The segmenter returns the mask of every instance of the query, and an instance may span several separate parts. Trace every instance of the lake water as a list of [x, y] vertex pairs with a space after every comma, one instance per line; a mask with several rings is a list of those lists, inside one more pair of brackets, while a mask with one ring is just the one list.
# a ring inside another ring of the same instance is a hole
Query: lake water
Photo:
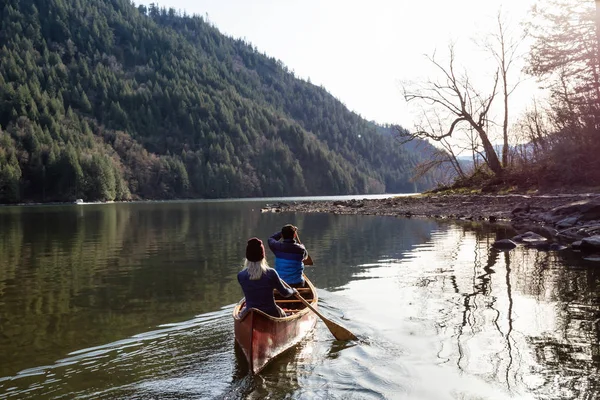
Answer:
[[[173, 202], [0, 208], [0, 399], [432, 399], [599, 399], [600, 265], [583, 261], [571, 252], [547, 253], [521, 248], [504, 253], [489, 248], [494, 239], [512, 236], [513, 231], [477, 224], [387, 217], [316, 214], [260, 213], [264, 201]], [[316, 265], [305, 272], [319, 290], [321, 312], [348, 328], [361, 339], [355, 343], [336, 342], [322, 322], [303, 342], [267, 367], [259, 377], [247, 376], [244, 361], [234, 351], [232, 308], [242, 294], [236, 279], [248, 237], [266, 239], [286, 223], [295, 224]]]

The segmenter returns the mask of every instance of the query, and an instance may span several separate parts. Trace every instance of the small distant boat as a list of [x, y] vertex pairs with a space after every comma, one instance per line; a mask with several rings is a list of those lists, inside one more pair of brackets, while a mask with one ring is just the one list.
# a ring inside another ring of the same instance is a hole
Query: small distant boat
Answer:
[[84, 203], [83, 199], [78, 199], [74, 201], [74, 204], [84, 204]]
[[[317, 319], [317, 315], [295, 297], [284, 298], [275, 291], [276, 304], [287, 312], [288, 316], [284, 318], [276, 318], [256, 309], [252, 309], [240, 315], [245, 305], [245, 298], [241, 299], [235, 307], [233, 311], [235, 339], [242, 351], [249, 365], [249, 369], [252, 374], [257, 374], [276, 357], [301, 341], [315, 326]], [[318, 298], [315, 287], [305, 276], [307, 287], [298, 289], [300, 294], [313, 308], [317, 308]]]

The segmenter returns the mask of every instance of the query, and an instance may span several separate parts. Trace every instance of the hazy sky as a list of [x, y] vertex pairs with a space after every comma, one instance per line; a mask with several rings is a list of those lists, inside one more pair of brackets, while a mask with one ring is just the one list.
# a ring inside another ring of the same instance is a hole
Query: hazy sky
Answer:
[[[171, 7], [192, 14], [208, 15], [209, 21], [229, 36], [245, 38], [261, 51], [280, 60], [299, 76], [310, 79], [312, 83], [323, 86], [349, 108], [366, 118], [381, 123], [398, 123], [410, 129], [413, 125], [413, 114], [404, 102], [401, 93], [401, 81], [421, 79], [430, 69], [424, 55], [437, 50], [440, 55], [444, 55], [451, 40], [457, 42], [457, 59], [485, 81], [493, 72], [493, 67], [485, 63], [486, 55], [472, 44], [474, 38], [482, 38], [493, 28], [499, 8], [516, 27], [535, 0], [430, 0], [426, 1], [404, 0], [376, 0], [364, 1], [340, 0], [182, 0], [136, 1], [143, 4], [156, 3], [162, 7]], [[521, 108], [529, 96], [526, 83], [516, 94], [516, 107]]]

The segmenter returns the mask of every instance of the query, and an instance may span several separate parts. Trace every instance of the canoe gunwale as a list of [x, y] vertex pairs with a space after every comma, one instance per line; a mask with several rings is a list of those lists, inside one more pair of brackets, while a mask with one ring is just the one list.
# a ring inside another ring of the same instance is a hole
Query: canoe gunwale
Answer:
[[[298, 312], [292, 314], [285, 317], [274, 317], [260, 310], [255, 308], [251, 308], [240, 317], [242, 307], [245, 303], [245, 298], [243, 298], [235, 305], [233, 312], [233, 318], [238, 321], [243, 321], [249, 315], [253, 312], [257, 313], [266, 318], [275, 322], [288, 322], [299, 318], [312, 311], [307, 307], [303, 308]], [[305, 276], [305, 281], [307, 282], [312, 294], [314, 298], [306, 300], [314, 307], [318, 302], [318, 296], [315, 288], [312, 283]], [[293, 295], [287, 298], [295, 297]]]
[[[289, 322], [296, 319], [300, 318], [309, 312], [311, 312], [308, 307], [302, 309], [298, 312], [292, 314], [285, 317], [274, 317], [256, 308], [251, 308], [240, 317], [241, 312], [242, 308], [245, 303], [245, 298], [242, 298], [236, 305], [233, 312], [233, 316], [235, 320], [239, 321], [243, 321], [253, 312], [261, 315], [261, 316], [274, 322]], [[314, 302], [310, 304], [314, 306]]]

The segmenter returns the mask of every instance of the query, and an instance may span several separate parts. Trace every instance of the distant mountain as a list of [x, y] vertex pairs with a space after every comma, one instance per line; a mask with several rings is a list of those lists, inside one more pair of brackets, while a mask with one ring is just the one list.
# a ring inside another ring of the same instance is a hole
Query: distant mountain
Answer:
[[201, 18], [151, 6], [135, 6], [127, 0], [3, 0], [0, 9], [0, 202], [71, 200], [119, 200], [133, 197], [151, 199], [343, 194], [420, 191], [431, 186], [430, 180], [411, 182], [412, 169], [428, 152], [400, 145], [392, 137], [377, 132], [381, 127], [358, 116], [325, 90], [295, 77], [280, 61], [262, 54], [246, 42], [225, 36]]

